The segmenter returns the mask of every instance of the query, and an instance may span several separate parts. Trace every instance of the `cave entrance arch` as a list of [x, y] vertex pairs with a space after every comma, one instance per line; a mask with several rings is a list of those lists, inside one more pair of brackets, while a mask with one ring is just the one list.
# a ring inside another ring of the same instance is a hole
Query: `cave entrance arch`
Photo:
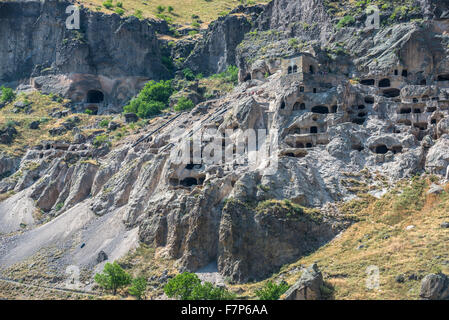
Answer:
[[324, 114], [328, 114], [329, 112], [329, 110], [327, 106], [315, 106], [310, 110], [314, 113]]
[[90, 90], [87, 92], [86, 101], [88, 103], [102, 103], [104, 100], [104, 93], [98, 90]]

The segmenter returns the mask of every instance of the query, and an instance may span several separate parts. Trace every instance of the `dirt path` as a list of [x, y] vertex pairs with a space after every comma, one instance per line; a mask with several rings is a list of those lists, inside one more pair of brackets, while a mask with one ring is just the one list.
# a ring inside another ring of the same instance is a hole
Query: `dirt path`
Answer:
[[79, 290], [68, 289], [56, 287], [43, 286], [39, 285], [27, 284], [14, 280], [0, 277], [0, 282], [3, 282], [26, 287], [31, 288], [45, 289], [59, 292], [72, 293], [89, 296], [102, 296], [101, 294], [92, 292], [88, 292]]

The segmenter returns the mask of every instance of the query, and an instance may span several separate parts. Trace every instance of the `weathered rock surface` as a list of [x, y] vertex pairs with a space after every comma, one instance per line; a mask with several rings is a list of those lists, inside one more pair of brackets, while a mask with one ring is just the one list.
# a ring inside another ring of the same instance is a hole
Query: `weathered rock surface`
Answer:
[[309, 267], [305, 269], [299, 280], [292, 286], [287, 290], [283, 296], [283, 300], [320, 300], [322, 297], [321, 292], [321, 288], [323, 284], [323, 277], [316, 264], [314, 264]]
[[425, 300], [445, 300], [449, 299], [449, 281], [448, 277], [444, 274], [440, 273], [441, 274], [430, 274], [424, 277], [421, 282], [421, 286], [420, 297]]

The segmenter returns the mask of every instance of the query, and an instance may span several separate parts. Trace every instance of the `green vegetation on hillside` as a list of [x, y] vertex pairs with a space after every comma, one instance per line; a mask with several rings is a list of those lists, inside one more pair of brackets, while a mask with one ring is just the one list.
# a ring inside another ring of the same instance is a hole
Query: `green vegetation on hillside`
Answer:
[[[264, 282], [253, 283], [231, 286], [232, 291], [240, 290], [250, 298], [255, 298], [268, 281], [276, 282], [281, 278], [291, 285], [299, 279], [301, 272], [293, 271], [316, 262], [323, 273], [325, 280], [333, 289], [332, 295], [334, 299], [419, 299], [420, 279], [430, 273], [440, 272], [449, 273], [449, 229], [440, 227], [442, 223], [449, 220], [449, 185], [445, 186], [444, 191], [440, 194], [427, 194], [430, 184], [435, 180], [433, 176], [416, 177], [401, 181], [383, 197], [363, 196], [340, 205], [341, 214], [356, 215], [358, 220], [337, 238], [316, 251], [292, 264], [284, 266], [279, 272]], [[380, 277], [380, 290], [366, 288], [367, 270], [369, 266], [379, 267]], [[404, 275], [405, 282], [396, 282], [397, 275]]]
[[139, 18], [156, 18], [165, 20], [170, 23], [174, 23], [184, 25], [190, 25], [194, 23], [199, 23], [198, 20], [201, 20], [201, 27], [205, 27], [209, 23], [219, 17], [220, 13], [227, 12], [242, 4], [251, 5], [262, 3], [268, 3], [269, 0], [188, 0], [181, 1], [177, 0], [156, 0], [152, 1], [144, 0], [122, 0], [118, 1], [114, 0], [78, 0], [77, 2], [96, 11], [100, 11], [111, 14], [119, 8], [123, 11], [123, 16], [128, 16], [133, 15]]
[[167, 296], [171, 298], [176, 298], [182, 300], [227, 300], [234, 299], [235, 295], [223, 288], [215, 286], [209, 282], [201, 283], [201, 281], [195, 273], [184, 272], [169, 280], [167, 284], [165, 285], [164, 290]]

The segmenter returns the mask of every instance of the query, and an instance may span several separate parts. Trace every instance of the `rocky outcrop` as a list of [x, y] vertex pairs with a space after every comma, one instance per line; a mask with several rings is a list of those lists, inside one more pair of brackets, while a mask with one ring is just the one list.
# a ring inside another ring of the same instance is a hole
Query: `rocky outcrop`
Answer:
[[440, 273], [438, 274], [430, 274], [426, 276], [422, 279], [421, 284], [420, 297], [424, 300], [445, 300], [449, 299], [449, 278], [444, 274]]
[[323, 285], [323, 277], [316, 264], [314, 264], [304, 270], [299, 280], [285, 292], [282, 298], [284, 300], [321, 300], [322, 298], [321, 289]]
[[262, 279], [281, 266], [293, 261], [299, 257], [312, 251], [328, 241], [338, 233], [338, 227], [333, 230], [330, 223], [314, 219], [312, 215], [304, 212], [300, 208], [292, 206], [288, 203], [283, 204], [274, 202], [266, 204], [267, 207], [256, 210], [250, 210], [246, 204], [237, 201], [229, 200], [224, 208], [220, 228], [220, 251], [218, 257], [219, 272], [237, 282], [243, 282]]
[[217, 20], [210, 25], [208, 29], [204, 34], [204, 38], [197, 44], [192, 52], [187, 59], [185, 65], [189, 67], [197, 73], [202, 73], [207, 75], [222, 72], [230, 65], [236, 65], [236, 46], [242, 41], [244, 34], [251, 30], [250, 18], [243, 15], [230, 14]]
[[4, 178], [12, 174], [18, 169], [20, 162], [20, 158], [18, 157], [13, 157], [8, 155], [4, 153], [0, 153], [0, 177]]
[[[0, 57], [3, 62], [0, 66], [0, 84], [8, 83], [13, 85], [30, 78], [34, 87], [46, 93], [54, 93], [71, 99], [73, 103], [99, 102], [89, 98], [88, 93], [92, 89], [102, 93], [100, 112], [111, 111], [121, 111], [122, 104], [138, 92], [146, 80], [170, 77], [170, 72], [161, 62], [162, 51], [155, 32], [165, 28], [161, 23], [147, 20], [141, 21], [134, 17], [123, 18], [116, 14], [108, 15], [99, 12], [91, 11], [81, 7], [80, 12], [80, 29], [68, 30], [65, 23], [69, 15], [65, 13], [68, 6], [72, 4], [68, 1], [48, 1], [0, 2]], [[83, 113], [86, 107], [80, 107]]]

